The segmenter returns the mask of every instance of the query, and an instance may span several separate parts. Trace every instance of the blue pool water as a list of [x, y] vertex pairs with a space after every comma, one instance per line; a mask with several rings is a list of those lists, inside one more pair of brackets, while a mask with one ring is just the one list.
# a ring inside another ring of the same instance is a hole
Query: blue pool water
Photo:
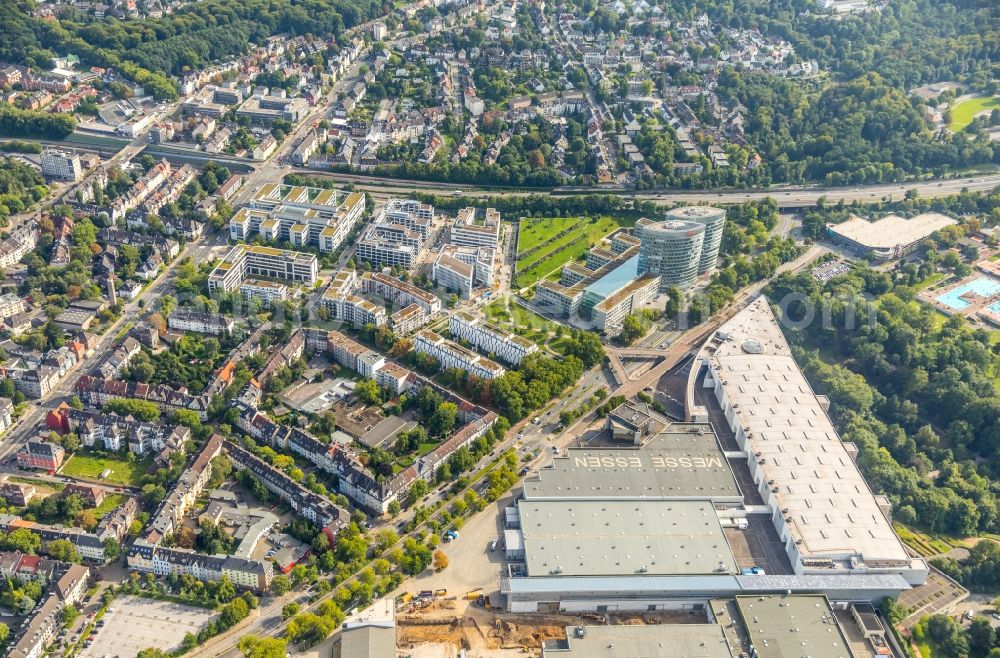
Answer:
[[[963, 310], [971, 304], [960, 297], [971, 291], [980, 296], [989, 297], [1000, 292], [1000, 281], [989, 277], [981, 277], [953, 289], [937, 297], [937, 301], [954, 310]], [[1000, 300], [989, 307], [993, 311], [1000, 312]]]

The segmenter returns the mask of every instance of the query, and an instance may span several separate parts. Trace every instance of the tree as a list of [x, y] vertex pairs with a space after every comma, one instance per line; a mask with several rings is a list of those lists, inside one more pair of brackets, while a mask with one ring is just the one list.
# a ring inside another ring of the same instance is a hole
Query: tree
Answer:
[[457, 406], [455, 403], [447, 402], [440, 405], [429, 420], [427, 428], [431, 435], [436, 436], [444, 436], [451, 432], [455, 425], [457, 420]]
[[10, 634], [10, 630], [6, 623], [0, 623], [0, 642], [6, 641]]
[[294, 602], [290, 602], [292, 603], [285, 604], [282, 609], [282, 615], [284, 619], [288, 619], [296, 615], [300, 608], [299, 604]]
[[220, 580], [216, 593], [216, 598], [221, 602], [229, 602], [236, 598], [236, 590], [234, 585], [228, 577], [224, 575]]
[[645, 328], [641, 319], [636, 314], [630, 314], [623, 319], [621, 335], [622, 341], [627, 345], [631, 344], [645, 333]]
[[45, 552], [52, 558], [57, 560], [79, 564], [82, 560], [81, 556], [77, 549], [69, 540], [61, 539], [57, 539], [47, 543], [45, 547]]
[[447, 554], [441, 549], [436, 549], [433, 554], [433, 566], [434, 570], [440, 572], [447, 568], [449, 564], [449, 560]]
[[272, 593], [276, 596], [281, 596], [291, 590], [291, 584], [289, 578], [283, 574], [278, 574], [273, 579], [270, 587]]
[[118, 540], [114, 537], [107, 537], [102, 544], [106, 560], [112, 561], [116, 560], [120, 552], [120, 546]]
[[137, 654], [137, 658], [170, 658], [170, 654], [155, 647], [151, 647], [141, 650]]
[[287, 641], [283, 639], [270, 637], [258, 638], [252, 635], [246, 635], [240, 639], [238, 644], [239, 648], [246, 658], [285, 658], [287, 651]]
[[381, 392], [377, 384], [374, 380], [370, 379], [363, 379], [356, 384], [355, 393], [360, 400], [365, 403], [371, 405], [379, 405], [382, 403]]
[[404, 541], [403, 550], [403, 556], [400, 562], [400, 567], [407, 575], [416, 575], [421, 573], [426, 570], [431, 563], [432, 559], [431, 548], [413, 538], [409, 537]]
[[80, 613], [74, 605], [66, 605], [61, 612], [62, 621], [64, 625], [70, 625], [79, 617]]
[[400, 514], [401, 510], [401, 505], [397, 499], [393, 499], [389, 504], [387, 510], [390, 516], [394, 518]]

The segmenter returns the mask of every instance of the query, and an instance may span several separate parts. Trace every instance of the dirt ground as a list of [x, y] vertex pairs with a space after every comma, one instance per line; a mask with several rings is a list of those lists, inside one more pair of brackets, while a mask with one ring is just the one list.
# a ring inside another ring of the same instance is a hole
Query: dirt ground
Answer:
[[411, 652], [413, 658], [425, 656], [457, 656], [460, 649], [465, 649], [469, 658], [505, 658], [509, 656], [539, 655], [543, 640], [566, 638], [565, 626], [605, 624], [705, 623], [704, 616], [685, 613], [653, 613], [611, 616], [596, 614], [565, 616], [511, 614], [464, 606], [464, 613], [455, 614], [460, 601], [444, 599], [435, 601], [421, 608], [411, 606], [401, 607], [397, 613], [397, 647]]

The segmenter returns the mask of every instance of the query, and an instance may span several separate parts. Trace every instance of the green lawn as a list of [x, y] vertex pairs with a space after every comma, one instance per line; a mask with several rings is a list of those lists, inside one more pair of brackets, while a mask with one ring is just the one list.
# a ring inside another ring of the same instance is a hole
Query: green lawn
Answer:
[[513, 301], [499, 299], [484, 308], [485, 313], [491, 322], [531, 341], [543, 347], [551, 340], [550, 348], [561, 354], [565, 354], [565, 345], [569, 338], [569, 330], [562, 328], [565, 333], [563, 338], [556, 338], [555, 333], [561, 326], [521, 306]]
[[[579, 257], [606, 236], [621, 225], [612, 218], [607, 216], [584, 220], [585, 224], [578, 230], [552, 244], [552, 249], [538, 252], [531, 256], [531, 266], [516, 275], [514, 284], [518, 287], [529, 287], [542, 278], [559, 269], [566, 263]], [[557, 253], [548, 253], [566, 244], [570, 245]]]
[[571, 217], [564, 217], [560, 218], [541, 218], [535, 219], [525, 218], [520, 223], [518, 237], [517, 252], [520, 253], [532, 248], [548, 240], [554, 235], [579, 222], [581, 218]]
[[97, 480], [104, 470], [110, 468], [111, 472], [103, 481], [113, 484], [138, 485], [141, 476], [145, 474], [151, 462], [151, 458], [133, 462], [123, 459], [77, 452], [62, 467], [61, 474], [71, 477], [87, 478]]
[[951, 110], [951, 121], [949, 127], [951, 131], [958, 132], [962, 130], [971, 123], [976, 114], [985, 110], [1000, 109], [1000, 96], [994, 96], [990, 97], [985, 96], [968, 99], [961, 102], [954, 106]]
[[99, 519], [105, 515], [116, 509], [124, 502], [126, 497], [122, 494], [111, 494], [106, 496], [99, 506], [95, 508], [95, 516]]

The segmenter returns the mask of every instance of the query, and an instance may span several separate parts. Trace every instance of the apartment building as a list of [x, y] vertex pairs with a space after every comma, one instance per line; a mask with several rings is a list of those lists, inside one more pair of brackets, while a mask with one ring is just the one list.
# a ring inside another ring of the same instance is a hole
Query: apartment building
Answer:
[[432, 277], [435, 284], [450, 291], [454, 291], [464, 299], [471, 298], [473, 289], [483, 286], [491, 286], [493, 282], [493, 268], [495, 251], [492, 247], [474, 246], [446, 245], [439, 253], [433, 264]]
[[534, 343], [522, 337], [502, 329], [481, 319], [462, 312], [457, 312], [451, 316], [449, 324], [449, 332], [453, 338], [465, 340], [479, 351], [494, 355], [499, 359], [511, 365], [519, 365], [526, 356], [537, 351], [539, 347]]
[[375, 267], [400, 267], [406, 270], [411, 270], [416, 266], [423, 240], [419, 232], [408, 229], [403, 225], [389, 222], [383, 216], [373, 223], [367, 226], [355, 245], [355, 259], [371, 263]]
[[13, 423], [13, 415], [14, 407], [12, 399], [0, 397], [0, 434], [4, 433], [10, 428]]
[[55, 471], [61, 466], [65, 456], [65, 450], [60, 446], [37, 437], [28, 440], [16, 454], [17, 463], [20, 468], [35, 469], [40, 469], [48, 471]]
[[468, 350], [456, 343], [446, 339], [432, 331], [423, 330], [416, 333], [414, 348], [418, 353], [427, 354], [439, 362], [442, 368], [457, 368], [483, 379], [493, 379], [501, 376], [505, 373], [505, 369], [497, 363]]
[[483, 246], [497, 248], [499, 242], [501, 225], [500, 213], [491, 207], [481, 211], [470, 207], [460, 210], [450, 230], [450, 243], [462, 246]]
[[418, 305], [425, 313], [432, 315], [440, 312], [442, 308], [441, 300], [436, 296], [410, 283], [380, 272], [365, 272], [360, 279], [361, 290], [366, 294], [377, 295], [397, 306], [404, 307], [414, 304]]
[[184, 308], [177, 308], [170, 315], [167, 321], [169, 328], [176, 331], [187, 331], [217, 335], [232, 332], [235, 326], [234, 320], [227, 316], [220, 314], [205, 313]]
[[387, 223], [399, 224], [410, 230], [420, 234], [422, 240], [427, 240], [435, 215], [435, 210], [432, 205], [409, 199], [389, 199], [380, 216], [381, 220]]
[[322, 306], [328, 311], [330, 319], [349, 323], [357, 327], [367, 324], [373, 324], [378, 327], [387, 323], [386, 309], [352, 293], [344, 293], [332, 286], [325, 291], [321, 301]]
[[312, 254], [268, 247], [244, 245], [240, 244], [232, 248], [223, 261], [218, 264], [209, 276], [208, 282], [209, 292], [231, 292], [241, 287], [247, 279], [261, 277], [281, 280], [308, 286], [315, 285], [319, 273], [318, 259]]
[[417, 304], [412, 304], [392, 314], [389, 318], [389, 326], [395, 335], [402, 336], [410, 334], [416, 331], [428, 323], [432, 317]]
[[265, 184], [256, 190], [245, 208], [240, 209], [230, 220], [230, 238], [235, 241], [246, 241], [255, 233], [259, 233], [265, 240], [288, 241], [294, 246], [314, 245], [323, 253], [331, 253], [336, 251], [355, 227], [365, 210], [365, 197], [364, 193], [274, 184]]
[[250, 278], [245, 280], [240, 286], [240, 291], [245, 301], [249, 303], [253, 299], [257, 299], [261, 301], [264, 308], [270, 308], [273, 303], [283, 301], [288, 298], [288, 289], [286, 285], [276, 282]]
[[24, 302], [20, 297], [13, 293], [6, 293], [0, 296], [0, 320], [15, 316], [24, 312], [26, 307]]

